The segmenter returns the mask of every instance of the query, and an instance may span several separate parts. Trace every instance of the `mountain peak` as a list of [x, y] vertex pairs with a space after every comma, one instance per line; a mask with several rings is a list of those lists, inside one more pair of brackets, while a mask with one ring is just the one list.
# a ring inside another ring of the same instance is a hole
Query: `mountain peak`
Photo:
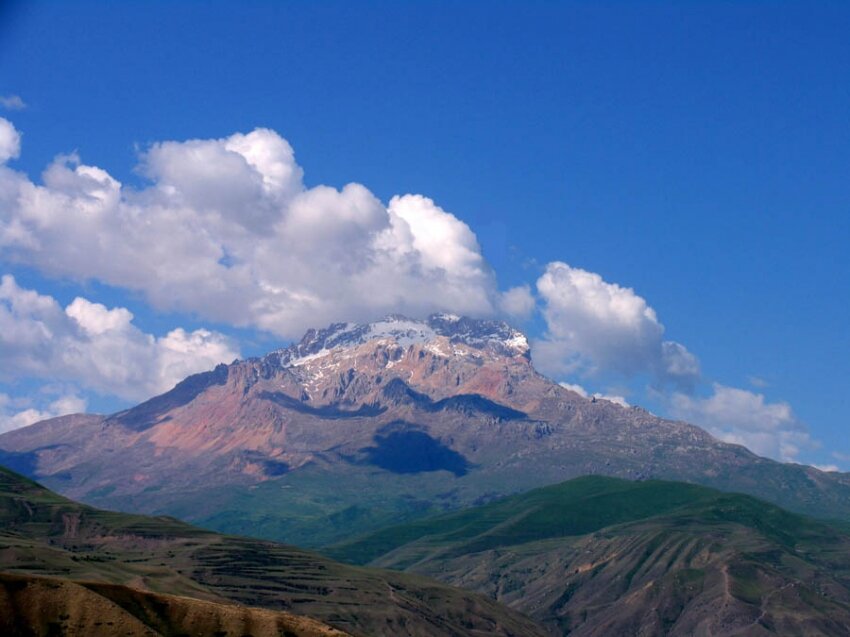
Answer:
[[283, 367], [294, 367], [321, 357], [338, 348], [352, 348], [372, 341], [389, 340], [405, 348], [415, 344], [427, 344], [443, 336], [451, 343], [462, 344], [476, 349], [493, 351], [501, 356], [529, 358], [529, 345], [525, 335], [502, 321], [477, 319], [445, 313], [436, 313], [423, 320], [412, 319], [399, 314], [392, 314], [372, 323], [334, 323], [323, 329], [309, 329], [299, 343], [274, 352]]

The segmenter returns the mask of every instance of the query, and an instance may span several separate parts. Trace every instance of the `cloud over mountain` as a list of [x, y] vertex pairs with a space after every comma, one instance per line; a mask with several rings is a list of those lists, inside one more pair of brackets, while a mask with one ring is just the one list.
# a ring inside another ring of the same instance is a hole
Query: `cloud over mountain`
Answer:
[[[300, 337], [306, 329], [338, 321], [368, 321], [393, 312], [419, 317], [441, 310], [478, 317], [501, 314], [519, 322], [541, 315], [546, 329], [531, 344], [538, 369], [562, 381], [602, 374], [649, 378], [654, 387], [671, 396], [671, 411], [703, 423], [725, 439], [740, 441], [774, 457], [792, 457], [807, 435], [790, 416], [784, 417], [759, 395], [718, 385], [708, 400], [690, 397], [702, 379], [698, 358], [683, 345], [665, 338], [665, 327], [650, 304], [632, 289], [604, 280], [600, 275], [557, 261], [549, 263], [534, 285], [522, 284], [502, 292], [472, 229], [460, 218], [419, 193], [394, 196], [385, 204], [361, 184], [307, 186], [291, 145], [275, 131], [262, 128], [217, 139], [156, 142], [140, 153], [137, 173], [146, 180], [142, 188], [123, 184], [103, 168], [84, 164], [77, 154], [57, 156], [37, 182], [9, 165], [21, 153], [21, 135], [9, 121], [0, 117], [0, 256], [6, 262], [31, 266], [47, 276], [78, 281], [94, 280], [141, 294], [155, 309], [185, 313], [232, 326], [255, 328], [289, 339]], [[79, 298], [63, 308], [51, 297], [20, 288], [12, 277], [4, 277], [0, 293], [0, 363], [24, 376], [75, 383], [79, 387], [128, 399], [144, 398], [193, 373], [238, 356], [238, 347], [218, 332], [177, 328], [159, 337], [139, 330], [130, 311]], [[753, 408], [776, 424], [762, 427], [719, 415]]]
[[[386, 207], [362, 185], [351, 183], [339, 190], [327, 186], [305, 187], [290, 144], [271, 130], [261, 129], [220, 139], [156, 143], [143, 153], [138, 171], [152, 181], [140, 191], [125, 186], [100, 167], [84, 165], [76, 155], [59, 157], [45, 170], [41, 186], [5, 167], [0, 174], [0, 248], [10, 258], [35, 266], [51, 275], [96, 280], [142, 292], [159, 309], [186, 311], [234, 325], [258, 327], [286, 337], [298, 337], [307, 327], [343, 319], [370, 318], [393, 311], [416, 315], [446, 309], [473, 315], [492, 314], [497, 301], [495, 278], [470, 227], [426, 197], [415, 195], [395, 196]], [[6, 120], [0, 132], [0, 157], [13, 158], [19, 150], [17, 132]]]
[[[102, 168], [83, 164], [76, 155], [58, 157], [44, 172], [41, 185], [8, 168], [0, 168], [0, 251], [8, 258], [30, 264], [51, 275], [100, 281], [143, 293], [156, 308], [187, 312], [235, 326], [259, 328], [287, 338], [298, 338], [306, 328], [341, 320], [370, 320], [391, 312], [420, 316], [439, 310], [480, 317], [500, 313], [524, 321], [539, 307], [546, 322], [546, 335], [535, 342], [534, 356], [543, 370], [558, 375], [599, 370], [651, 375], [656, 382], [688, 389], [699, 379], [699, 362], [683, 345], [664, 339], [664, 327], [649, 304], [632, 290], [603, 280], [599, 275], [559, 262], [549, 263], [536, 285], [536, 298], [528, 284], [499, 293], [495, 275], [468, 224], [423, 195], [393, 196], [386, 206], [365, 187], [354, 182], [339, 189], [321, 185], [306, 187], [291, 144], [270, 129], [258, 129], [221, 139], [155, 142], [141, 155], [138, 171], [150, 181], [142, 190], [124, 186]], [[14, 141], [6, 145], [17, 154], [17, 131], [6, 121]]]

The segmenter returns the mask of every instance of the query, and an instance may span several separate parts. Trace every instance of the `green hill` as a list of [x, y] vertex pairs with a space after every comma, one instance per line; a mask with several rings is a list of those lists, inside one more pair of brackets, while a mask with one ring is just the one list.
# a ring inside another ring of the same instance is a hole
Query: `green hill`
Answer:
[[454, 553], [467, 553], [556, 537], [581, 535], [611, 525], [657, 515], [682, 506], [716, 498], [718, 492], [695, 485], [658, 481], [634, 482], [599, 476], [588, 476], [502, 499], [490, 504], [384, 529], [357, 541], [329, 548], [326, 553], [346, 561], [365, 564], [394, 549], [422, 538], [428, 538], [429, 544], [440, 545]]
[[659, 481], [632, 482], [605, 477], [584, 477], [473, 508], [387, 529], [327, 551], [337, 559], [425, 574], [489, 595], [529, 615], [565, 635], [655, 634], [834, 635], [850, 635], [850, 536], [833, 527], [744, 495], [724, 493], [691, 484]]
[[[8, 574], [61, 578], [70, 592], [110, 608], [106, 600], [125, 600], [135, 617], [164, 606], [159, 596], [182, 596], [229, 606], [235, 604], [289, 612], [313, 618], [354, 635], [482, 635], [543, 635], [543, 631], [529, 619], [483, 596], [458, 590], [422, 577], [343, 565], [318, 555], [279, 544], [211, 533], [167, 517], [150, 517], [102, 511], [70, 501], [13, 472], [0, 468], [0, 570]], [[50, 589], [50, 580], [25, 583], [32, 590]], [[179, 613], [195, 608], [186, 602]], [[232, 612], [225, 609], [222, 616], [232, 617]], [[99, 584], [120, 585], [110, 589]]]

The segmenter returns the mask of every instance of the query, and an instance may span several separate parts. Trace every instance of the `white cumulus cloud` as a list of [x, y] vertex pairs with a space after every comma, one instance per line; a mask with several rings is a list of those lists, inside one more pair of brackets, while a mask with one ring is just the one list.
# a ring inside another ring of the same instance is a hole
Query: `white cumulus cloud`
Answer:
[[649, 373], [662, 382], [671, 382], [683, 387], [691, 387], [700, 376], [698, 359], [681, 344], [663, 339], [665, 330], [652, 307], [631, 289], [604, 281], [600, 275], [558, 262], [551, 262], [537, 282], [537, 291], [543, 302], [542, 311], [546, 324], [546, 335], [534, 343], [533, 353], [539, 367], [550, 374], [591, 373], [598, 371], [612, 371], [627, 375]]
[[812, 448], [816, 444], [811, 438], [805, 426], [796, 418], [790, 405], [786, 402], [769, 402], [762, 394], [714, 383], [712, 395], [702, 398], [675, 392], [670, 398], [670, 411], [673, 416], [703, 426], [721, 440], [744, 445], [756, 453], [784, 461], [794, 461], [802, 450]]
[[79, 297], [63, 309], [54, 298], [20, 287], [12, 276], [6, 275], [0, 279], [0, 380], [26, 377], [66, 381], [101, 393], [135, 400], [142, 399], [169, 389], [189, 374], [210, 369], [219, 363], [231, 361], [240, 354], [227, 337], [201, 328], [190, 333], [178, 328], [159, 338], [142, 331], [133, 324], [133, 314], [124, 308], [109, 308]]
[[[76, 155], [60, 156], [45, 170], [40, 184], [9, 168], [0, 166], [0, 257], [33, 266], [50, 275], [81, 280], [93, 279], [143, 293], [156, 308], [184, 312], [237, 326], [258, 327], [288, 338], [299, 337], [306, 328], [338, 320], [365, 320], [391, 312], [419, 315], [444, 310], [477, 316], [491, 314], [501, 306], [494, 275], [482, 255], [475, 234], [463, 221], [422, 195], [395, 196], [385, 206], [364, 186], [352, 183], [340, 189], [324, 186], [306, 187], [291, 145], [272, 130], [261, 129], [220, 139], [157, 142], [142, 153], [138, 172], [150, 181], [141, 190], [125, 186], [100, 167], [85, 165]], [[5, 143], [0, 131], [0, 147], [8, 158], [19, 153], [18, 134], [10, 124]], [[511, 294], [512, 308], [527, 309], [527, 299]]]

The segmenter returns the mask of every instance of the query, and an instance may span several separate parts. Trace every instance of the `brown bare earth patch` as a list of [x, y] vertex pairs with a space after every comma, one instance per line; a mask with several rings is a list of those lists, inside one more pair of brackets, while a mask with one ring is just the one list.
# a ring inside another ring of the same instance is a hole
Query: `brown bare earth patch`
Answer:
[[10, 637], [37, 635], [60, 635], [68, 637], [156, 637], [168, 635], [198, 635], [223, 637], [251, 635], [255, 637], [343, 637], [348, 634], [311, 619], [287, 613], [230, 604], [221, 604], [177, 596], [157, 594], [122, 586], [6, 573], [0, 573], [0, 634]]

